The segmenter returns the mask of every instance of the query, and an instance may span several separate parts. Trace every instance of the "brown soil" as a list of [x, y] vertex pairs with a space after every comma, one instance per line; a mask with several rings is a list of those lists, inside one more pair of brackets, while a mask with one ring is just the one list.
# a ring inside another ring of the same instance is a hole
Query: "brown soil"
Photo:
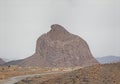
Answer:
[[51, 79], [55, 79], [54, 78], [64, 75], [61, 73], [59, 74], [51, 74], [42, 76], [38, 76], [32, 77], [34, 78], [29, 77], [15, 84], [41, 84], [46, 81]]

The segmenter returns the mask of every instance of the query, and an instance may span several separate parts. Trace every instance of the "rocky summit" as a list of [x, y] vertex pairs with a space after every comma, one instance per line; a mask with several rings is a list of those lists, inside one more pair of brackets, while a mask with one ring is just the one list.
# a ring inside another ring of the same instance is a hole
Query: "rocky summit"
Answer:
[[82, 38], [76, 35], [74, 35], [69, 32], [63, 27], [57, 24], [55, 24], [51, 26], [51, 30], [48, 32], [44, 34], [37, 39], [36, 49], [35, 53], [31, 56], [25, 59], [21, 62], [20, 61], [19, 65], [24, 66], [32, 66], [49, 67], [72, 67], [79, 66], [81, 67], [93, 65], [98, 63], [94, 57], [93, 57], [87, 44]]

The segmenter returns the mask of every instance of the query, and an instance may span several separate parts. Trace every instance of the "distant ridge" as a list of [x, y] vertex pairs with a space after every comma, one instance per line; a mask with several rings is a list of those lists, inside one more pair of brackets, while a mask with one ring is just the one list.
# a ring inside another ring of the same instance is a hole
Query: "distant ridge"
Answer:
[[36, 49], [35, 53], [31, 56], [17, 63], [18, 65], [23, 66], [31, 66], [48, 67], [74, 67], [79, 66], [81, 67], [88, 66], [96, 64], [98, 64], [98, 62], [92, 55], [86, 42], [80, 37], [76, 35], [74, 35], [69, 32], [63, 27], [61, 25], [55, 24], [51, 26], [51, 30], [48, 32], [44, 34], [37, 39]]
[[118, 56], [107, 56], [103, 57], [95, 58], [102, 64], [109, 63], [113, 63], [120, 62], [120, 57]]
[[7, 62], [1, 65], [3, 66], [16, 65], [18, 65], [21, 61], [22, 63], [23, 59], [19, 60], [15, 60]]

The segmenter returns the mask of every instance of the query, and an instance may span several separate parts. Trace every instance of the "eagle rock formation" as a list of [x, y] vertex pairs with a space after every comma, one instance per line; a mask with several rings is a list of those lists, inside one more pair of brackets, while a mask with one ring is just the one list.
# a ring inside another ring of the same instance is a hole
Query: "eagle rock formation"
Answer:
[[63, 27], [57, 24], [55, 24], [51, 26], [51, 30], [48, 32], [44, 34], [38, 38], [36, 46], [36, 50], [34, 54], [31, 56], [25, 59], [21, 62], [20, 61], [19, 65], [24, 66], [32, 66], [49, 67], [69, 67], [82, 66], [80, 67], [96, 64], [98, 63], [94, 57], [92, 55], [86, 42], [80, 37], [76, 35], [74, 35], [70, 33]]

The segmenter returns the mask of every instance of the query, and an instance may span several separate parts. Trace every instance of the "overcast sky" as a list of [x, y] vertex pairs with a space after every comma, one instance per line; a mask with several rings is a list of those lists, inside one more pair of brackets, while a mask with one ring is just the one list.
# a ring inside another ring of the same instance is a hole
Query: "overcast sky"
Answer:
[[44, 33], [48, 32], [50, 30], [50, 26], [53, 24], [59, 24], [65, 27], [68, 31], [72, 33], [80, 36], [85, 40], [86, 40], [89, 46], [94, 57], [98, 57], [111, 55], [120, 56], [120, 0], [0, 0], [0, 56], [1, 58], [14, 59], [18, 59], [25, 58], [32, 55], [35, 51], [35, 47], [37, 38]]

